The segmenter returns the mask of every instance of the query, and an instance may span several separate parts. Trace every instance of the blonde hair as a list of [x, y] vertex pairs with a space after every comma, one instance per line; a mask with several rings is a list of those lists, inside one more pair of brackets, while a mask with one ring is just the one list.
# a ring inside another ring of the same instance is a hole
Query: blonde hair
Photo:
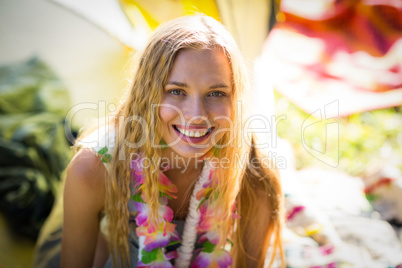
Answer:
[[[223, 50], [230, 64], [233, 84], [232, 120], [237, 123], [241, 112], [235, 104], [247, 87], [246, 69], [240, 53], [235, 42], [227, 30], [218, 21], [206, 16], [199, 15], [179, 18], [159, 27], [153, 34], [144, 51], [140, 53], [135, 62], [134, 75], [132, 86], [125, 96], [116, 114], [117, 139], [109, 178], [106, 182], [106, 192], [105, 211], [109, 218], [109, 246], [113, 259], [113, 265], [127, 265], [129, 260], [129, 247], [128, 243], [129, 227], [129, 213], [127, 205], [131, 195], [130, 186], [131, 173], [130, 156], [134, 153], [141, 153], [145, 159], [152, 159], [149, 164], [150, 168], [144, 169], [145, 181], [145, 194], [149, 208], [149, 218], [152, 223], [158, 223], [159, 192], [158, 187], [161, 154], [161, 148], [156, 148], [162, 137], [161, 121], [158, 112], [153, 105], [161, 103], [161, 95], [168, 78], [176, 57], [184, 49], [193, 49], [197, 50], [219, 48]], [[226, 237], [234, 237], [236, 244], [232, 251], [234, 255], [234, 262], [241, 267], [246, 260], [243, 240], [246, 235], [246, 230], [254, 221], [248, 217], [253, 217], [247, 208], [257, 201], [256, 194], [253, 188], [254, 179], [263, 185], [272, 197], [269, 205], [278, 213], [273, 216], [270, 223], [270, 233], [275, 235], [274, 245], [281, 248], [280, 237], [281, 222], [280, 217], [280, 187], [277, 176], [269, 169], [262, 169], [255, 174], [251, 174], [246, 162], [242, 164], [234, 157], [255, 151], [242, 143], [241, 126], [237, 124], [218, 142], [223, 146], [219, 150], [218, 158], [225, 157], [230, 159], [228, 168], [218, 169], [215, 173], [216, 178], [211, 199], [207, 202], [214, 202], [217, 206], [223, 220], [219, 230], [221, 237], [225, 237], [217, 248], [226, 242]], [[236, 224], [236, 230], [233, 235], [234, 224], [232, 217], [232, 206], [238, 198], [241, 219]]]

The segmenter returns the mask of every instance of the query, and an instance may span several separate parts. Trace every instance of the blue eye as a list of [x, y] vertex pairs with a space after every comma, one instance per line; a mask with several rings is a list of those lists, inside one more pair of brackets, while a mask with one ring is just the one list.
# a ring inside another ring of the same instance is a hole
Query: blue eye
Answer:
[[213, 97], [222, 97], [226, 95], [225, 93], [218, 91], [216, 91], [209, 94], [209, 95]]

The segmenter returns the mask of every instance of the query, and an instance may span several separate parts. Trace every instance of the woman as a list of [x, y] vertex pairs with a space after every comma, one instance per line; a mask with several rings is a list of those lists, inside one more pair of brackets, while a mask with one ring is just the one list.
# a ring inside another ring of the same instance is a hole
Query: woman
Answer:
[[105, 266], [158, 267], [230, 267], [263, 267], [268, 245], [273, 244], [272, 258], [278, 248], [282, 251], [280, 239], [281, 223], [281, 191], [277, 173], [262, 163], [262, 158], [252, 145], [244, 141], [240, 107], [239, 102], [244, 91], [249, 91], [242, 58], [231, 36], [220, 23], [206, 16], [193, 16], [176, 19], [157, 29], [144, 50], [137, 59], [132, 87], [127, 93], [112, 122], [105, 133], [108, 144], [91, 148], [84, 145], [91, 135], [82, 140], [76, 147], [87, 147], [78, 151], [68, 167], [64, 196], [64, 216], [61, 261], [62, 267], [101, 267]]

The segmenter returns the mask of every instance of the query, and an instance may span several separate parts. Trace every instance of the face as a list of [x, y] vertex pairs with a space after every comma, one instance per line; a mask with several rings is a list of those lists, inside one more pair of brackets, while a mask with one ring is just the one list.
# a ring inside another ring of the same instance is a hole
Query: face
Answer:
[[228, 60], [220, 48], [199, 50], [187, 49], [179, 52], [173, 65], [168, 81], [163, 90], [162, 101], [159, 109], [159, 113], [163, 126], [163, 132], [162, 137], [172, 151], [183, 157], [199, 157], [207, 153], [229, 130], [231, 126], [232, 103], [233, 93], [230, 66]]

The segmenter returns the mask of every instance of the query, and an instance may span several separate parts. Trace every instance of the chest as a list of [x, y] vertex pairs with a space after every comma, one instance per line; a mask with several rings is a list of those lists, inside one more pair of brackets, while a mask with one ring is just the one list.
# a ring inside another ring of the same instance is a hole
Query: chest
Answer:
[[189, 187], [178, 187], [177, 198], [175, 199], [171, 199], [168, 201], [168, 205], [173, 211], [174, 215], [174, 219], [179, 220], [185, 220], [189, 210], [190, 201], [192, 193], [193, 193], [194, 185], [190, 185]]
[[169, 199], [168, 201], [168, 205], [173, 211], [175, 220], [185, 220], [189, 210], [190, 201], [194, 190], [195, 181], [194, 177], [198, 174], [193, 175], [189, 174], [181, 174], [178, 176], [174, 177], [174, 175], [170, 173], [164, 173], [170, 178], [176, 178], [171, 181], [177, 186], [177, 192], [176, 194], [177, 198]]

